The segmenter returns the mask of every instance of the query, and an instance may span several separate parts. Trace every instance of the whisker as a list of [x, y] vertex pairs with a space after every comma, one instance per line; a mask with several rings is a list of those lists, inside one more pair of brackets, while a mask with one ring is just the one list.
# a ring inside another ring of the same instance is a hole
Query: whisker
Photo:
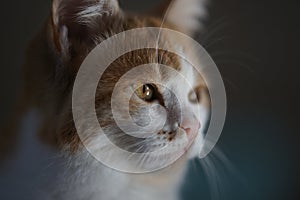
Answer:
[[224, 82], [226, 83], [232, 88], [236, 91], [239, 91], [240, 89], [240, 87], [232, 82], [231, 80], [224, 77], [223, 78]]
[[[206, 30], [208, 31], [205, 33], [202, 34], [204, 35], [198, 35], [200, 36], [196, 38], [196, 39], [201, 41], [202, 45], [204, 45], [216, 34], [220, 32], [220, 30], [224, 29], [228, 26], [227, 19], [225, 18], [220, 18], [220, 19], [215, 22], [215, 23], [210, 26], [208, 26]], [[200, 37], [205, 36], [202, 38]]]
[[220, 199], [220, 182], [215, 165], [213, 161], [209, 157], [210, 155], [200, 160], [200, 164], [204, 172], [205, 177], [206, 176], [209, 187], [211, 199]]
[[228, 36], [222, 36], [224, 37], [217, 38], [211, 41], [204, 45], [202, 46], [207, 50], [220, 42], [226, 40], [224, 39], [229, 39], [232, 37]]
[[225, 59], [227, 60], [223, 59], [225, 60], [215, 60], [215, 62], [216, 62], [218, 66], [224, 65], [228, 66], [229, 65], [227, 64], [231, 64], [229, 66], [233, 67], [240, 67], [244, 69], [253, 74], [255, 74], [255, 72], [253, 68], [247, 64], [237, 60], [233, 60]]
[[246, 52], [240, 51], [233, 51], [228, 49], [228, 50], [212, 52], [211, 51], [210, 56], [212, 56], [214, 58], [218, 58], [220, 56], [228, 57], [229, 56], [240, 59], [242, 59], [255, 63], [259, 63], [259, 60], [254, 56]]
[[158, 52], [159, 48], [157, 47], [159, 47], [158, 43], [159, 45], [159, 42], [161, 35], [162, 28], [165, 23], [166, 18], [169, 13], [172, 6], [174, 5], [175, 1], [176, 0], [172, 0], [169, 5], [163, 17], [161, 24], [159, 28], [159, 31], [156, 42], [156, 62], [157, 64], [159, 60], [159, 56]]

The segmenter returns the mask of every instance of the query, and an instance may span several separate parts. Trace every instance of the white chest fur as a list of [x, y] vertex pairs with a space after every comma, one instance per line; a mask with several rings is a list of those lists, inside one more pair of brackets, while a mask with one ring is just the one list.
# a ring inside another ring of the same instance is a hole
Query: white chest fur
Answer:
[[174, 200], [178, 199], [179, 187], [185, 171], [185, 159], [183, 158], [171, 166], [160, 171], [144, 174], [132, 174], [124, 173], [108, 168], [97, 161], [85, 152], [70, 159], [69, 166], [65, 168], [65, 172], [60, 175], [56, 180], [60, 184], [55, 184], [55, 188], [51, 196], [56, 199], [72, 199], [111, 200], [123, 199], [126, 200], [132, 200], [136, 199], [141, 200], [151, 200], [155, 199], [160, 200]]

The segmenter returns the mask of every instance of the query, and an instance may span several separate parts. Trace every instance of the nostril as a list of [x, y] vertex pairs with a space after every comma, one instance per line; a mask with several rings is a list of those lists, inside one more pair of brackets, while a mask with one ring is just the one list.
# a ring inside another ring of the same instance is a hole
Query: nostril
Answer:
[[189, 122], [182, 123], [180, 126], [180, 128], [184, 130], [185, 131], [187, 135], [191, 134], [192, 130], [193, 132], [195, 131], [196, 133], [196, 129], [197, 131], [200, 127], [200, 122], [196, 121], [187, 121]]

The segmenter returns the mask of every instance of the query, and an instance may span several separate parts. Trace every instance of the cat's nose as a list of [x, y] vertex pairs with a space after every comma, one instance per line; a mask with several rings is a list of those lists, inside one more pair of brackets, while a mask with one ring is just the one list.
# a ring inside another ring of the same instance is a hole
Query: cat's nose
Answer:
[[195, 118], [186, 118], [185, 120], [184, 118], [180, 124], [180, 128], [184, 129], [187, 135], [189, 136], [193, 136], [198, 133], [198, 132], [200, 128], [200, 122]]

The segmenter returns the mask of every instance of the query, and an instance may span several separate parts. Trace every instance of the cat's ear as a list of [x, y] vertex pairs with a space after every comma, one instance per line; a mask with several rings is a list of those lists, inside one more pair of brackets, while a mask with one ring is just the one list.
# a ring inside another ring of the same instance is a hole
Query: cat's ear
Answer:
[[53, 0], [52, 5], [51, 18], [50, 23], [51, 31], [51, 38], [55, 48], [59, 53], [64, 54], [68, 54], [68, 53], [72, 40], [84, 40], [92, 36], [93, 32], [97, 31], [101, 31], [105, 32], [108, 24], [121, 13], [119, 7], [118, 0]]
[[163, 18], [174, 25], [182, 32], [191, 36], [201, 29], [203, 20], [206, 18], [207, 14], [207, 0], [165, 0], [165, 1], [156, 12], [156, 14]]

